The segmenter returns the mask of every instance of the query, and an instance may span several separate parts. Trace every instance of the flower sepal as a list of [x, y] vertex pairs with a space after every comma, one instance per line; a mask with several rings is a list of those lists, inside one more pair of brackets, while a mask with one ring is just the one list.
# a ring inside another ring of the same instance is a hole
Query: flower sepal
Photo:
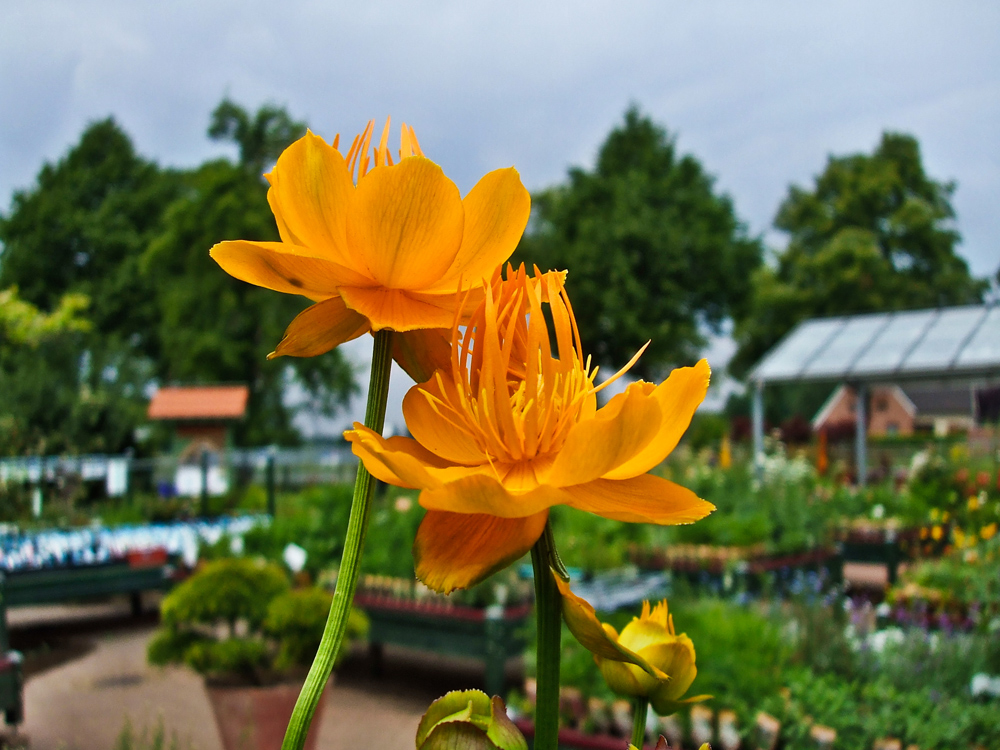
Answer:
[[480, 690], [452, 691], [432, 703], [419, 724], [416, 737], [416, 750], [527, 750], [527, 742], [507, 715], [505, 705], [499, 696], [489, 697]]
[[[660, 735], [654, 750], [671, 750], [664, 735]], [[703, 743], [699, 749], [700, 750], [711, 750], [711, 746], [707, 743]], [[627, 750], [640, 750], [630, 743]]]

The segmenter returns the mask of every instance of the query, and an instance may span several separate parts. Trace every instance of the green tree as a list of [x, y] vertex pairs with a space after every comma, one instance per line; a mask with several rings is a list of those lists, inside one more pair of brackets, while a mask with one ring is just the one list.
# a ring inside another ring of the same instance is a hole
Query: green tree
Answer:
[[[63, 410], [58, 415], [61, 421], [38, 424], [38, 417], [52, 417], [57, 410], [52, 408], [51, 398], [52, 382], [45, 371], [32, 373], [35, 377], [25, 378], [25, 368], [40, 364], [39, 350], [46, 351], [58, 340], [73, 338], [90, 329], [90, 322], [81, 315], [90, 303], [84, 295], [66, 294], [52, 313], [46, 313], [19, 297], [16, 286], [0, 292], [0, 455], [14, 455], [42, 447], [53, 437], [51, 431], [65, 431], [67, 420], [73, 417], [71, 411]], [[50, 403], [46, 413], [39, 414], [38, 395]], [[43, 383], [47, 386], [39, 390], [38, 383]]]
[[243, 444], [294, 441], [297, 436], [291, 424], [292, 414], [281, 399], [290, 375], [294, 375], [316, 403], [328, 410], [341, 403], [354, 387], [350, 366], [337, 351], [315, 358], [266, 360], [292, 318], [306, 306], [292, 298], [237, 281], [221, 271], [207, 253], [215, 243], [227, 239], [278, 241], [277, 229], [266, 198], [267, 187], [260, 175], [260, 163], [275, 158], [288, 143], [272, 135], [261, 147], [252, 127], [250, 137], [240, 127], [220, 128], [221, 119], [232, 123], [261, 123], [275, 118], [284, 124], [280, 131], [290, 139], [305, 127], [291, 121], [286, 112], [265, 107], [253, 117], [227, 100], [215, 111], [209, 133], [234, 139], [249, 138], [249, 147], [240, 141], [241, 154], [252, 161], [235, 164], [223, 159], [209, 162], [185, 176], [183, 194], [165, 210], [159, 235], [151, 242], [142, 260], [143, 275], [154, 287], [159, 318], [155, 329], [162, 348], [156, 366], [160, 381], [187, 383], [247, 382], [251, 390], [247, 420], [237, 429], [237, 440]]
[[230, 140], [239, 147], [239, 163], [251, 173], [259, 175], [270, 161], [274, 161], [284, 148], [306, 133], [306, 123], [293, 120], [285, 109], [271, 105], [263, 106], [252, 116], [242, 107], [226, 97], [212, 113], [208, 135], [215, 140]]
[[873, 153], [829, 158], [825, 169], [816, 179], [812, 191], [792, 185], [773, 223], [790, 236], [787, 248], [776, 256], [774, 265], [762, 266], [753, 276], [754, 295], [745, 315], [738, 318], [735, 333], [739, 348], [729, 368], [740, 377], [798, 323], [807, 318], [866, 312], [923, 308], [980, 302], [989, 283], [972, 277], [965, 261], [954, 252], [960, 240], [950, 200], [956, 184], [936, 182], [925, 173], [917, 140], [908, 135], [885, 132]]
[[137, 155], [130, 139], [110, 117], [87, 126], [78, 144], [55, 164], [44, 164], [32, 189], [15, 192], [9, 214], [0, 217], [0, 241], [4, 246], [0, 261], [0, 288], [17, 285], [23, 298], [43, 309], [52, 309], [65, 293], [85, 294], [91, 301], [89, 312], [96, 333], [105, 339], [110, 331], [144, 354], [155, 353], [156, 344], [148, 335], [157, 319], [150, 288], [138, 274], [137, 260], [156, 231], [163, 210], [176, 195], [179, 185], [178, 174], [166, 171]]
[[649, 339], [652, 343], [632, 372], [649, 380], [674, 365], [691, 362], [705, 344], [705, 330], [718, 331], [728, 317], [741, 315], [749, 297], [749, 277], [761, 261], [761, 242], [747, 236], [728, 196], [715, 194], [713, 180], [692, 155], [678, 156], [673, 138], [633, 106], [601, 146], [594, 170], [570, 169], [568, 182], [533, 195], [533, 218], [514, 259], [547, 268], [569, 269], [568, 283], [585, 349], [602, 366], [621, 367]]
[[174, 198], [179, 185], [178, 174], [163, 170], [137, 155], [129, 138], [111, 118], [89, 124], [75, 146], [58, 162], [43, 166], [33, 187], [15, 193], [9, 212], [0, 217], [0, 287], [17, 286], [23, 301], [58, 317], [66, 300], [88, 298], [89, 330], [57, 336], [32, 347], [22, 347], [4, 358], [1, 414], [9, 425], [5, 451], [120, 451], [132, 443], [134, 427], [144, 414], [144, 388], [152, 374], [151, 363], [159, 348], [154, 332], [157, 316], [151, 287], [138, 272], [138, 259], [155, 231], [165, 206]]
[[[265, 357], [300, 307], [284, 296], [252, 289], [223, 274], [208, 257], [208, 249], [223, 238], [278, 239], [260, 171], [305, 127], [277, 108], [264, 107], [252, 116], [227, 99], [212, 114], [213, 137], [234, 139], [243, 158], [238, 164], [215, 160], [189, 172], [165, 170], [139, 156], [128, 137], [111, 118], [89, 125], [75, 146], [59, 162], [44, 165], [34, 186], [15, 194], [9, 213], [0, 216], [0, 289], [15, 286], [20, 290], [15, 304], [6, 304], [6, 328], [26, 337], [34, 327], [63, 314], [65, 302], [87, 297], [89, 331], [73, 331], [4, 353], [0, 367], [0, 419], [8, 427], [2, 436], [5, 452], [117, 452], [132, 444], [135, 427], [144, 419], [146, 393], [152, 382], [248, 382], [251, 388], [250, 417], [237, 437], [245, 443], [295, 440], [290, 413], [281, 400], [290, 374], [294, 372], [318, 405], [328, 409], [342, 400], [353, 384], [350, 368], [337, 353], [310, 360], [265, 362]], [[32, 305], [38, 315], [25, 317], [25, 305]]]
[[13, 348], [23, 346], [36, 347], [46, 340], [65, 332], [79, 332], [89, 330], [91, 325], [81, 314], [89, 305], [90, 301], [86, 296], [79, 294], [70, 294], [63, 297], [54, 311], [50, 313], [44, 313], [35, 306], [19, 297], [17, 286], [0, 291], [0, 360], [5, 354], [9, 355]]

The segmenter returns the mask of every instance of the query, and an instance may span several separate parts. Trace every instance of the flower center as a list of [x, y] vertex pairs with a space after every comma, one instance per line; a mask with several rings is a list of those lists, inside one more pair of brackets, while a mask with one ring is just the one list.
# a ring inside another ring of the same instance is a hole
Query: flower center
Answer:
[[[522, 265], [517, 271], [509, 266], [505, 281], [498, 274], [486, 289], [486, 298], [474, 312], [462, 332], [456, 322], [452, 332], [452, 371], [450, 379], [438, 372], [435, 393], [424, 391], [440, 415], [472, 438], [504, 483], [529, 488], [537, 483], [537, 473], [547, 468], [563, 445], [571, 428], [580, 420], [592, 416], [596, 410], [596, 392], [605, 385], [593, 386], [598, 370], [583, 358], [578, 328], [564, 285], [564, 272], [550, 272], [529, 277]], [[547, 305], [556, 344], [554, 353], [543, 305]]]
[[[345, 159], [348, 165], [349, 172], [357, 184], [367, 174], [371, 166], [393, 166], [393, 161], [388, 145], [391, 118], [387, 117], [378, 146], [369, 154], [375, 121], [369, 120], [364, 131], [355, 137]], [[401, 135], [399, 156], [400, 160], [409, 156], [424, 156], [413, 128], [403, 123], [401, 129]], [[339, 149], [339, 133], [333, 140], [333, 148]]]

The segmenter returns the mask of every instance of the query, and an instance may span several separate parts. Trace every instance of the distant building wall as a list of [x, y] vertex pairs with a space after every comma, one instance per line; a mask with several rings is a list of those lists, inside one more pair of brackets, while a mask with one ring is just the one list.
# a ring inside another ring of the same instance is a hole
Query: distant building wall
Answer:
[[[973, 438], [985, 433], [976, 424], [974, 413], [974, 391], [951, 388], [929, 387], [903, 387], [892, 385], [871, 387], [866, 411], [867, 433], [870, 437], [911, 436], [918, 432], [926, 432], [938, 437], [964, 433]], [[846, 384], [836, 388], [811, 422], [814, 433], [826, 428], [842, 432], [844, 427], [855, 424], [856, 392]]]
[[869, 406], [870, 416], [868, 428], [868, 435], [874, 437], [895, 436], [911, 436], [914, 432], [915, 409], [902, 390], [894, 386], [873, 388]]

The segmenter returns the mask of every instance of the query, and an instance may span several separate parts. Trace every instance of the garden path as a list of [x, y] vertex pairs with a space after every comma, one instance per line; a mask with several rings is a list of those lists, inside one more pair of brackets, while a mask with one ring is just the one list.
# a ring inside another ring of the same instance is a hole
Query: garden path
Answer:
[[[54, 630], [70, 632], [48, 656], [45, 646], [30, 653], [25, 691], [26, 720], [20, 731], [29, 737], [32, 750], [113, 750], [127, 718], [136, 733], [153, 730], [161, 716], [168, 736], [176, 731], [182, 750], [222, 750], [207, 694], [199, 677], [185, 668], [152, 668], [145, 663], [146, 645], [156, 625], [153, 616], [135, 622], [127, 617], [127, 602], [80, 607], [25, 608], [12, 611], [12, 635], [22, 649], [39, 640], [38, 632], [47, 632], [46, 642], [57, 642], [50, 636]], [[391, 654], [382, 678], [370, 677], [367, 660], [359, 655], [349, 659], [326, 694], [327, 705], [316, 750], [346, 750], [370, 745], [374, 731], [383, 750], [410, 750], [418, 721], [429, 702], [449, 689], [478, 684], [482, 675], [467, 664], [429, 664], [406, 654]], [[53, 652], [64, 651], [62, 659]]]

